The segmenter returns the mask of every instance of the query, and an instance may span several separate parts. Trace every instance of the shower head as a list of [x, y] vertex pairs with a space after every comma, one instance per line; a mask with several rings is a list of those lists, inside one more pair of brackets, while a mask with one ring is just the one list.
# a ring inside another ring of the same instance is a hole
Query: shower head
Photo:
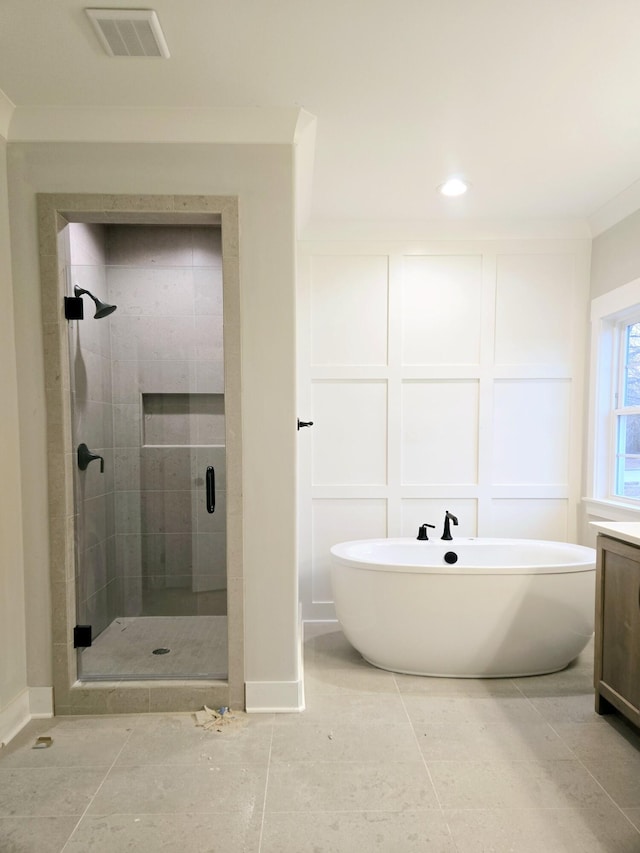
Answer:
[[116, 305], [112, 305], [103, 302], [86, 289], [82, 289], [78, 285], [74, 285], [74, 294], [77, 298], [84, 294], [89, 296], [94, 301], [96, 308], [94, 318], [100, 319], [109, 315], [115, 311], [117, 307]]

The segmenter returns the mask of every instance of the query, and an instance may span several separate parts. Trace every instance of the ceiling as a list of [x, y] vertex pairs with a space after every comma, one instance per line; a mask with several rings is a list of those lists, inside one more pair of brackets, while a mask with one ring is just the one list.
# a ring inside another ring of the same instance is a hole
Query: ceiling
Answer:
[[[317, 117], [312, 222], [382, 222], [565, 220], [586, 222], [640, 180], [640, 3], [636, 0], [306, 0], [159, 0], [148, 5], [157, 11], [171, 54], [170, 59], [112, 59], [105, 55], [78, 0], [2, 0], [0, 7], [0, 88], [17, 107], [99, 107], [196, 109], [300, 107]], [[473, 185], [467, 196], [456, 200], [440, 198], [435, 188], [450, 174], [464, 175]], [[113, 0], [93, 5], [125, 9], [137, 4]]]

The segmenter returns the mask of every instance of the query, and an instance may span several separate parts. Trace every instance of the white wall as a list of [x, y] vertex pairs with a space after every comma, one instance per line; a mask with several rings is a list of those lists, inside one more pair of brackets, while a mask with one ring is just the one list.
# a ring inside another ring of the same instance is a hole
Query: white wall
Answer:
[[21, 494], [19, 452], [18, 394], [17, 384], [8, 206], [6, 171], [6, 143], [0, 136], [0, 285], [3, 309], [0, 313], [0, 399], [2, 403], [2, 416], [0, 420], [0, 556], [0, 742], [6, 741], [27, 718], [29, 711], [27, 687], [24, 585]]
[[591, 298], [593, 299], [629, 282], [640, 277], [640, 210], [627, 217], [593, 239], [592, 246], [591, 285]]
[[416, 536], [420, 523], [436, 524], [432, 536], [441, 537], [445, 509], [460, 518], [454, 536], [498, 536], [566, 540], [577, 540], [577, 513], [581, 491], [581, 447], [585, 338], [587, 324], [589, 243], [585, 239], [446, 243], [304, 242], [299, 249], [299, 306], [300, 410], [315, 426], [301, 437], [301, 590], [304, 618], [332, 618], [329, 545], [342, 540], [376, 537]]
[[18, 376], [22, 424], [21, 467], [25, 507], [29, 506], [29, 536], [25, 546], [27, 585], [28, 674], [30, 684], [51, 685], [51, 642], [49, 622], [46, 491], [42, 489], [42, 472], [45, 468], [45, 411], [38, 274], [35, 193], [211, 194], [239, 196], [243, 409], [245, 620], [245, 661], [247, 682], [290, 684], [298, 679], [295, 495], [295, 330], [293, 168], [293, 147], [289, 145], [14, 143], [9, 146], [10, 205], [14, 225], [12, 246], [14, 266]]

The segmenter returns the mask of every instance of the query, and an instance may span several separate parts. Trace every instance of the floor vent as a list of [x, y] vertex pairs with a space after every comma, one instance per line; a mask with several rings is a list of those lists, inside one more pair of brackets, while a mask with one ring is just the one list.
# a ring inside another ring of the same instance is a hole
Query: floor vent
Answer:
[[85, 10], [92, 23], [102, 45], [109, 56], [116, 57], [160, 57], [169, 58], [170, 53], [156, 13], [152, 10], [124, 9], [101, 9], [89, 8]]

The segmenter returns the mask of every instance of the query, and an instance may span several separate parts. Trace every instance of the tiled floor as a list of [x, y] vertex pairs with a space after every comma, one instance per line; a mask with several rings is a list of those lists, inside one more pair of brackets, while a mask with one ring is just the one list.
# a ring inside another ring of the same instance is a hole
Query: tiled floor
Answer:
[[[208, 733], [196, 727], [191, 714], [63, 719], [33, 722], [0, 755], [0, 852], [9, 853], [104, 853], [174, 851], [181, 853], [368, 853], [373, 850], [388, 853], [638, 853], [640, 849], [640, 736], [616, 717], [599, 718], [593, 711], [591, 648], [569, 670], [551, 676], [500, 680], [444, 680], [395, 675], [369, 666], [348, 646], [337, 629], [324, 626], [305, 642], [307, 711], [301, 715], [252, 715], [242, 725]], [[54, 741], [49, 749], [31, 750], [36, 735], [50, 734]]]
[[[227, 616], [200, 615], [196, 616], [168, 616], [122, 617], [115, 620], [99, 635], [92, 645], [81, 652], [81, 676], [86, 680], [96, 677], [141, 679], [146, 677], [159, 679], [196, 677], [213, 679], [227, 677]], [[154, 655], [153, 651], [159, 648], [168, 649], [168, 653]]]

